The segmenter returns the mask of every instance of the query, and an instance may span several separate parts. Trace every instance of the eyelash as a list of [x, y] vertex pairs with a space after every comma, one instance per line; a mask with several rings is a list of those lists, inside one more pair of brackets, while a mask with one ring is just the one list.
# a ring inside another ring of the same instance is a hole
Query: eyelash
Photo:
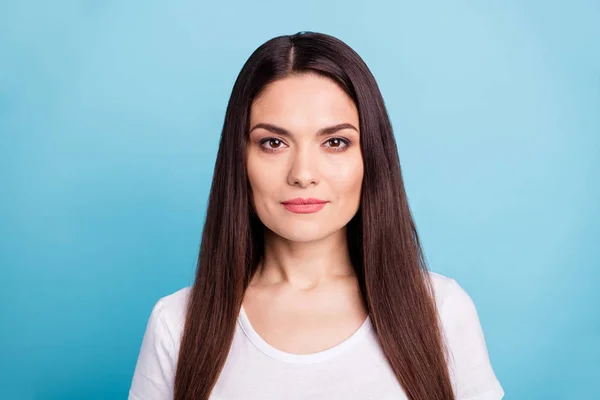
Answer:
[[[334, 140], [338, 140], [342, 142], [345, 146], [340, 147], [336, 148], [332, 147], [331, 148], [335, 152], [341, 152], [346, 150], [350, 145], [351, 141], [347, 139], [339, 137], [332, 137], [327, 140], [326, 143]], [[273, 137], [269, 137], [261, 140], [259, 144], [262, 150], [266, 152], [273, 153], [278, 152], [280, 148], [274, 149], [267, 148], [263, 146], [266, 143], [273, 140], [277, 140], [282, 143], [284, 143], [284, 141], [278, 138]]]

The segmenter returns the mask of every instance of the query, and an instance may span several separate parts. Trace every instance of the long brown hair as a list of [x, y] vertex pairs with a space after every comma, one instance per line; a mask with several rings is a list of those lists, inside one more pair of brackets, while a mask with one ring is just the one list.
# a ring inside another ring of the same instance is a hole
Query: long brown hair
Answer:
[[234, 85], [226, 112], [212, 182], [198, 260], [195, 281], [191, 290], [176, 372], [174, 400], [207, 400], [219, 376], [228, 355], [245, 291], [263, 256], [264, 246], [263, 226], [251, 209], [250, 197], [251, 193], [246, 170], [246, 150], [250, 108], [253, 101], [269, 83], [292, 74], [317, 73], [332, 79], [352, 98], [358, 108], [364, 169], [360, 209], [348, 224], [347, 233], [350, 257], [360, 285], [360, 290], [381, 346], [399, 382], [411, 400], [453, 400], [454, 396], [447, 366], [447, 352], [442, 336], [432, 286], [405, 192], [395, 139], [381, 93], [368, 67], [356, 52], [339, 39], [322, 33], [303, 32], [271, 39], [255, 50], [244, 65]]

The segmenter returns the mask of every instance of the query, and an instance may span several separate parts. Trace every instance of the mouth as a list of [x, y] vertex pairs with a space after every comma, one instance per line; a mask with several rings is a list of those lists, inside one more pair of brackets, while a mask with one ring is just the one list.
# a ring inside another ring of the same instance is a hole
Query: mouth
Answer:
[[314, 213], [319, 211], [324, 208], [327, 203], [328, 202], [324, 200], [311, 198], [307, 199], [298, 198], [282, 202], [282, 205], [289, 211], [294, 213], [303, 214]]

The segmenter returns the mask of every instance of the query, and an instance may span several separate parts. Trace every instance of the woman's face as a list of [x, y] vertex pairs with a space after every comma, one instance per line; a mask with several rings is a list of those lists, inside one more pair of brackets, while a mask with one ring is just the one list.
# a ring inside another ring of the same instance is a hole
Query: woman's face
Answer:
[[[360, 147], [359, 118], [356, 106], [341, 88], [330, 79], [313, 74], [302, 74], [275, 81], [265, 88], [262, 94], [251, 106], [249, 140], [247, 150], [247, 170], [252, 192], [252, 201], [256, 214], [266, 227], [287, 240], [301, 242], [317, 240], [339, 231], [351, 220], [359, 208], [363, 175], [363, 161]], [[298, 198], [322, 200], [326, 204], [319, 206], [286, 206], [284, 202]]]

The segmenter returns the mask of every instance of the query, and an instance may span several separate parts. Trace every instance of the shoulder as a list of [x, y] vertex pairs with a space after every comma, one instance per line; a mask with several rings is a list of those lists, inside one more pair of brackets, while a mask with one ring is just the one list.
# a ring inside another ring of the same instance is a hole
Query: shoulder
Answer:
[[175, 344], [178, 344], [183, 330], [186, 316], [188, 302], [191, 291], [191, 286], [187, 286], [176, 291], [159, 298], [153, 306], [151, 319], [157, 320], [165, 327], [167, 332]]
[[180, 340], [184, 325], [188, 300], [190, 293], [190, 287], [185, 287], [175, 292], [159, 298], [155, 303], [150, 315], [142, 342], [129, 392], [129, 399], [162, 399], [173, 398], [173, 384], [180, 345]]
[[456, 280], [434, 272], [430, 272], [443, 333], [449, 354], [449, 362], [452, 379], [458, 393], [457, 398], [480, 399], [502, 399], [504, 391], [497, 378], [491, 364], [483, 331], [475, 304], [467, 291], [460, 286]]
[[475, 304], [473, 300], [466, 290], [453, 278], [434, 272], [430, 272], [431, 280], [435, 295], [435, 299], [439, 317], [443, 328], [452, 341], [453, 332], [458, 338], [464, 337], [464, 331], [481, 332], [481, 327], [478, 312]]
[[187, 308], [187, 305], [191, 291], [191, 286], [186, 286], [174, 292], [159, 298], [155, 304], [155, 308], [161, 311], [161, 313], [170, 315], [179, 314]]
[[472, 300], [468, 293], [463, 289], [455, 279], [435, 272], [429, 271], [429, 275], [433, 286], [436, 304], [437, 304], [438, 310], [442, 315], [450, 310], [459, 311], [472, 307]]

